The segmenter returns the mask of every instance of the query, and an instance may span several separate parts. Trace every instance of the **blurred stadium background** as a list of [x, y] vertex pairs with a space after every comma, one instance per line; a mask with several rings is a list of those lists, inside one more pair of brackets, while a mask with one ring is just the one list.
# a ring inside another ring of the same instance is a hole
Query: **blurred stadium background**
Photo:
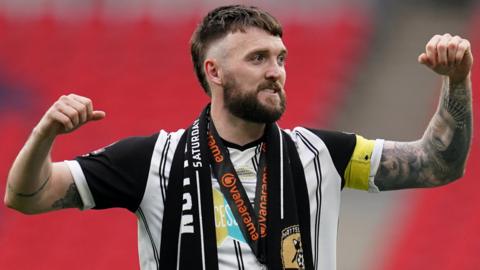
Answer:
[[[151, 134], [160, 129], [175, 130], [191, 123], [207, 100], [195, 79], [189, 56], [188, 42], [192, 31], [203, 14], [213, 7], [231, 2], [212, 0], [207, 1], [113, 0], [0, 0], [0, 133], [1, 143], [0, 168], [0, 189], [3, 195], [8, 170], [32, 128], [44, 112], [60, 95], [72, 92], [90, 97], [97, 107], [107, 111], [107, 118], [101, 122], [92, 123], [69, 135], [58, 138], [53, 155], [56, 160], [64, 160], [94, 150], [126, 136]], [[281, 20], [285, 28], [285, 43], [289, 49], [287, 91], [289, 108], [280, 125], [288, 128], [298, 125], [355, 132], [370, 138], [385, 138], [395, 140], [412, 140], [420, 137], [437, 104], [440, 84], [440, 78], [416, 63], [417, 57], [432, 34], [451, 32], [471, 39], [475, 55], [480, 55], [480, 8], [472, 1], [319, 0], [279, 1], [242, 2], [264, 7]], [[466, 176], [460, 181], [442, 188], [372, 194], [349, 190], [343, 191], [338, 250], [338, 270], [392, 270], [419, 269], [454, 270], [480, 269], [480, 188], [479, 145], [477, 133], [474, 139]], [[39, 216], [24, 216], [2, 206], [0, 210], [0, 269], [138, 269], [135, 215], [123, 210], [91, 211], [66, 210]], [[480, 84], [480, 71], [477, 67], [473, 73], [474, 86]], [[478, 110], [478, 98], [473, 105]]]

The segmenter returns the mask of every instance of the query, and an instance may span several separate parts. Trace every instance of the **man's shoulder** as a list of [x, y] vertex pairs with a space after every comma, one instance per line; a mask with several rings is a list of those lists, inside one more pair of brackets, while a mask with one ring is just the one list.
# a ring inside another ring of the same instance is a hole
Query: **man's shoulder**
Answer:
[[[345, 156], [348, 156], [354, 148], [356, 141], [356, 134], [352, 133], [337, 131], [310, 128], [299, 126], [292, 129], [284, 129], [283, 131], [290, 136], [297, 146], [298, 151], [305, 152], [313, 152], [316, 156], [322, 152], [327, 152], [331, 155], [335, 156], [339, 153], [346, 153]], [[328, 149], [328, 151], [323, 151], [324, 149]]]
[[164, 147], [165, 143], [172, 144], [176, 144], [178, 142], [185, 131], [183, 128], [175, 131], [169, 131], [163, 130], [147, 135], [138, 135], [125, 137], [97, 150], [88, 153], [80, 157], [89, 158], [107, 155], [113, 157], [129, 157], [135, 156], [136, 153], [141, 156], [149, 156], [154, 149]]
[[162, 130], [159, 131], [159, 137], [164, 138], [170, 137], [171, 139], [179, 141], [182, 136], [185, 132], [187, 130], [183, 129], [179, 129], [174, 131], [167, 131], [162, 129]]
[[295, 141], [302, 138], [307, 139], [319, 139], [324, 142], [328, 141], [337, 140], [342, 140], [355, 138], [356, 135], [353, 133], [323, 129], [319, 129], [306, 127], [302, 126], [298, 126], [291, 129], [282, 129], [285, 133], [289, 135]]
[[175, 142], [179, 141], [181, 137], [184, 133], [186, 129], [179, 129], [175, 131], [168, 131], [163, 129], [159, 131], [150, 135], [142, 136], [133, 136], [125, 138], [119, 141], [120, 142], [126, 143], [127, 142], [131, 144], [143, 144], [158, 145], [158, 143], [164, 141]]

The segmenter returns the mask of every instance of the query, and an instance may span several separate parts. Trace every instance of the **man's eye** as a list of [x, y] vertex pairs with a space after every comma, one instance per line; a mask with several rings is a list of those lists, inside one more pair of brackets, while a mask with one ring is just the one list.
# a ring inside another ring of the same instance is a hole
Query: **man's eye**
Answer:
[[284, 65], [286, 60], [286, 57], [284, 55], [280, 55], [282, 56], [279, 56], [277, 62], [278, 60], [279, 65]]
[[264, 61], [265, 57], [265, 56], [261, 54], [257, 54], [252, 56], [252, 61], [256, 62], [260, 62]]

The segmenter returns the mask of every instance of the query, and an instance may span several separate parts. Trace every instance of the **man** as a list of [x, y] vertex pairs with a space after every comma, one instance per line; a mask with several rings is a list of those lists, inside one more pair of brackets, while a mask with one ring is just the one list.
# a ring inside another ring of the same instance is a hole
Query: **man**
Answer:
[[258, 8], [237, 5], [217, 8], [209, 13], [195, 31], [191, 41], [191, 50], [195, 71], [201, 84], [211, 101], [190, 128], [173, 132], [162, 131], [149, 137], [131, 137], [72, 161], [52, 163], [49, 153], [56, 136], [73, 131], [87, 122], [104, 119], [105, 112], [94, 110], [91, 100], [74, 94], [63, 96], [49, 109], [37, 125], [11, 168], [5, 200], [8, 206], [30, 215], [64, 208], [99, 209], [124, 206], [138, 216], [140, 262], [143, 269], [335, 269], [337, 229], [341, 188], [346, 187], [375, 191], [437, 186], [446, 184], [462, 176], [470, 145], [472, 124], [470, 70], [473, 62], [469, 41], [449, 34], [435, 36], [426, 44], [426, 50], [417, 60], [443, 77], [442, 92], [438, 108], [422, 138], [413, 142], [399, 142], [365, 139], [357, 135], [298, 127], [292, 130], [282, 130], [275, 123], [285, 111], [285, 60], [288, 52], [282, 41], [282, 28], [275, 18]]

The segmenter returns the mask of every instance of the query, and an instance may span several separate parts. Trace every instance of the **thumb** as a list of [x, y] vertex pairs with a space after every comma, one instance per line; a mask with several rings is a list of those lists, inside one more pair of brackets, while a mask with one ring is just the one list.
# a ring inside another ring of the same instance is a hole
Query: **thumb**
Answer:
[[105, 118], [106, 114], [104, 111], [94, 111], [93, 110], [92, 115], [90, 120], [96, 121]]
[[432, 64], [429, 60], [427, 55], [425, 54], [427, 53], [423, 53], [418, 56], [418, 61], [419, 63], [427, 66], [430, 67], [432, 66]]

